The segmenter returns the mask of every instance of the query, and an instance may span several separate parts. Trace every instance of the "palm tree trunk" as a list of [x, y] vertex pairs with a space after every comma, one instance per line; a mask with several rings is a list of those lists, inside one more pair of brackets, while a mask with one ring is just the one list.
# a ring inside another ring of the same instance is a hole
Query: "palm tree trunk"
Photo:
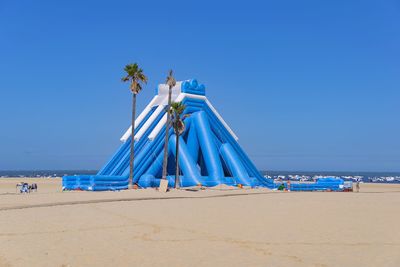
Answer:
[[162, 179], [166, 179], [167, 173], [168, 155], [168, 141], [169, 137], [170, 119], [170, 114], [169, 109], [170, 111], [171, 101], [172, 89], [170, 86], [169, 90], [168, 101], [167, 112], [167, 116], [166, 129], [165, 136], [164, 153], [163, 162]]
[[180, 188], [180, 184], [179, 173], [180, 173], [179, 168], [179, 160], [178, 162], [179, 156], [178, 157], [179, 151], [179, 134], [177, 132], [179, 131], [176, 131], [176, 151], [175, 155], [176, 167], [175, 184], [175, 188]]
[[133, 181], [134, 157], [134, 140], [135, 128], [135, 124], [136, 104], [136, 94], [134, 93], [132, 93], [132, 109], [131, 128], [131, 137], [130, 156], [130, 165], [129, 184], [129, 188], [132, 188]]

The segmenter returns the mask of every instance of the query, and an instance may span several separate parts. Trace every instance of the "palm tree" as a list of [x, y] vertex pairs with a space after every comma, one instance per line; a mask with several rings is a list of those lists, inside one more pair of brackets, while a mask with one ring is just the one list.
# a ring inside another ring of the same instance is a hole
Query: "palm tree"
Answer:
[[131, 135], [130, 158], [130, 165], [129, 184], [129, 188], [132, 188], [133, 179], [134, 149], [134, 139], [135, 127], [136, 105], [136, 97], [138, 93], [142, 90], [142, 84], [146, 84], [148, 79], [143, 72], [143, 70], [139, 67], [137, 63], [132, 64], [125, 65], [124, 71], [128, 74], [122, 78], [122, 82], [126, 82], [130, 81], [130, 88], [132, 95], [132, 107], [131, 130]]
[[185, 128], [185, 126], [183, 122], [183, 119], [190, 115], [186, 115], [182, 117], [182, 115], [186, 107], [182, 102], [173, 102], [171, 105], [170, 113], [171, 113], [172, 120], [171, 120], [173, 128], [175, 133], [176, 139], [176, 150], [175, 157], [176, 167], [175, 184], [175, 188], [179, 188], [180, 186], [179, 173], [180, 173], [179, 168], [179, 139], [180, 135], [184, 132]]
[[166, 179], [167, 174], [168, 154], [168, 149], [169, 129], [171, 121], [170, 115], [171, 115], [169, 111], [171, 107], [171, 102], [172, 88], [176, 85], [176, 81], [173, 75], [173, 71], [171, 69], [166, 79], [166, 84], [167, 84], [169, 88], [168, 97], [168, 105], [166, 109], [167, 115], [166, 129], [165, 136], [164, 153], [163, 162], [162, 179]]

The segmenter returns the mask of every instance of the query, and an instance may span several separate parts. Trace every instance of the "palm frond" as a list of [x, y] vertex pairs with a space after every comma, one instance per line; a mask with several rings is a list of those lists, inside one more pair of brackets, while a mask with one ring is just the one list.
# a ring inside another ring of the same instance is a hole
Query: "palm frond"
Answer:
[[185, 131], [185, 125], [181, 119], [180, 119], [176, 121], [175, 130], [176, 128], [176, 132], [179, 136], [180, 135]]
[[172, 102], [171, 104], [171, 108], [175, 114], [176, 113], [179, 117], [182, 114], [186, 107], [186, 105], [185, 105], [181, 102]]
[[148, 79], [147, 76], [146, 77], [141, 69], [140, 72], [139, 71], [137, 76], [139, 81], [143, 83], [147, 84]]
[[182, 115], [186, 107], [182, 102], [172, 102], [170, 111], [171, 113], [171, 119], [175, 134], [180, 135], [184, 132], [185, 128], [185, 125], [182, 120], [188, 116], [187, 114], [183, 116]]
[[136, 87], [136, 91], [135, 92], [136, 94], [140, 93], [141, 89], [142, 91], [142, 86], [139, 82]]
[[142, 89], [142, 88], [141, 84], [136, 81], [133, 81], [131, 84], [130, 90], [131, 88], [132, 93], [139, 94]]

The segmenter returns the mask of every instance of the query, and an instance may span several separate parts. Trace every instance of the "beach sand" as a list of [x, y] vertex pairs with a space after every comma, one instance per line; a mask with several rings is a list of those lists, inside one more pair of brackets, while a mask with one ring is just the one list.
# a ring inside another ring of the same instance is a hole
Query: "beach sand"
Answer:
[[[216, 189], [193, 192], [183, 190], [160, 193], [153, 189], [112, 192], [61, 192], [61, 179], [2, 179], [0, 181], [0, 266], [192, 266], [393, 266], [400, 266], [400, 185], [376, 184], [361, 184], [361, 193], [308, 192], [275, 192], [265, 189], [220, 190]], [[15, 184], [23, 180], [39, 184], [39, 191], [23, 195], [15, 193]]]

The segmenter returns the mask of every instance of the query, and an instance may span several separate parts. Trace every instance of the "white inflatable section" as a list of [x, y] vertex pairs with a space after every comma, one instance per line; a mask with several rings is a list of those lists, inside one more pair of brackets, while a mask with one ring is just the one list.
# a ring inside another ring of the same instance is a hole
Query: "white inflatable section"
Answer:
[[135, 135], [135, 141], [138, 141], [142, 136], [145, 132], [151, 125], [157, 117], [164, 109], [164, 105], [159, 105], [154, 112], [144, 124], [141, 128]]
[[[135, 129], [142, 121], [154, 106], [162, 105], [166, 106], [168, 102], [168, 98], [169, 88], [166, 84], [161, 84], [159, 85], [158, 86], [158, 95], [154, 97], [151, 101], [137, 118], [136, 117], [135, 124]], [[177, 85], [172, 88], [172, 95], [171, 97], [172, 101], [178, 97], [181, 92], [181, 86], [182, 82], [181, 81], [176, 83], [176, 84]], [[126, 141], [131, 135], [131, 125], [128, 129], [120, 139], [122, 142], [126, 142]], [[135, 133], [135, 140], [139, 140], [142, 135], [143, 135], [144, 131], [139, 135], [141, 136], [137, 135], [140, 133]], [[153, 121], [154, 119], [156, 117], [153, 117]]]
[[[158, 87], [158, 95], [154, 97], [135, 121], [135, 129], [142, 121], [154, 106], [158, 106], [157, 108], [137, 133], [135, 133], [134, 141], [138, 141], [154, 121], [157, 117], [164, 109], [168, 103], [168, 93], [169, 89], [167, 84], [160, 84]], [[174, 102], [179, 102], [186, 98], [200, 99], [204, 100], [209, 107], [220, 121], [235, 140], [239, 139], [233, 131], [223, 119], [221, 115], [217, 111], [205, 96], [201, 95], [189, 94], [181, 92], [181, 86], [182, 82], [177, 82], [176, 86], [173, 87], [172, 90], [171, 100]], [[167, 119], [167, 115], [165, 114], [150, 134], [148, 138], [152, 141], [158, 134], [162, 128], [165, 124]], [[130, 137], [131, 133], [131, 127], [130, 127], [121, 138], [120, 140], [124, 142]]]
[[[179, 102], [186, 98], [190, 98], [199, 99], [205, 100], [206, 103], [221, 122], [224, 126], [234, 138], [237, 142], [238, 138], [233, 131], [223, 119], [222, 117], [208, 100], [205, 96], [199, 95], [189, 94], [185, 93], [181, 93], [174, 101]], [[167, 119], [167, 115], [165, 114], [162, 119], [161, 119], [157, 125], [150, 134], [148, 138], [152, 140], [156, 137], [161, 130], [162, 128], [165, 124]]]
[[[159, 96], [168, 97], [168, 92], [169, 94], [169, 88], [167, 84], [159, 84], [158, 87], [158, 94]], [[178, 81], [174, 87], [172, 89], [172, 95], [171, 99], [173, 100], [177, 98], [181, 92], [181, 87], [182, 81]], [[166, 101], [168, 101], [168, 98], [167, 99]]]
[[[160, 98], [158, 95], [154, 97], [153, 98], [150, 102], [136, 119], [135, 122], [135, 130], [137, 127], [142, 121], [150, 111], [154, 104]], [[131, 129], [132, 127], [130, 126], [123, 136], [119, 139], [123, 142], [124, 142], [130, 137], [131, 133]]]
[[[138, 117], [135, 121], [135, 130], [137, 127], [142, 121], [150, 111], [152, 107], [159, 106], [150, 117], [142, 127], [140, 131], [135, 133], [135, 140], [139, 140], [140, 138], [151, 124], [157, 116], [162, 110], [162, 106], [165, 101], [165, 96], [157, 96], [153, 98], [153, 99], [150, 103]], [[123, 142], [125, 142], [131, 135], [131, 127], [128, 128], [128, 129], [123, 136], [119, 139]]]

